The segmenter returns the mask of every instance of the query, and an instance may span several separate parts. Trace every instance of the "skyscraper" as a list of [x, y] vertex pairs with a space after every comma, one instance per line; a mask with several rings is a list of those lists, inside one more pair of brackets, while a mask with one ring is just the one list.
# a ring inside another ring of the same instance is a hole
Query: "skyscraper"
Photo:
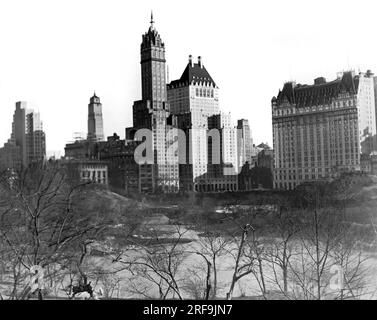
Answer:
[[[228, 176], [223, 173], [229, 168], [237, 168], [237, 154], [236, 131], [231, 122], [230, 114], [221, 113], [219, 106], [219, 89], [204, 65], [201, 56], [195, 64], [190, 54], [188, 63], [180, 78], [168, 84], [168, 99], [171, 112], [178, 117], [178, 127], [185, 132], [185, 143], [179, 142], [180, 154], [184, 148], [185, 161], [180, 166], [180, 184], [183, 189], [191, 191], [200, 191], [204, 192], [226, 190], [236, 190], [237, 180], [230, 177], [236, 174], [236, 170]], [[213, 133], [218, 136], [217, 143], [210, 137]], [[213, 147], [216, 156], [212, 155]]]
[[213, 144], [217, 145], [213, 135], [208, 141], [208, 158], [209, 162], [208, 167], [208, 184], [205, 191], [238, 191], [238, 169], [237, 146], [237, 129], [232, 125], [231, 113], [221, 113], [208, 117], [208, 125], [209, 133], [214, 133], [218, 132], [220, 140], [219, 147], [220, 165], [213, 161], [216, 159], [215, 153], [217, 151], [213, 148]]
[[46, 154], [45, 134], [43, 130], [43, 125], [39, 113], [27, 108], [27, 102], [16, 102], [16, 109], [13, 118], [11, 138], [8, 141], [0, 151], [0, 158], [1, 166], [9, 168], [15, 168], [26, 167], [35, 162], [44, 161]]
[[337, 79], [327, 83], [323, 77], [316, 78], [313, 85], [302, 85], [291, 82], [285, 83], [283, 88], [276, 97], [272, 97], [272, 112], [274, 155], [274, 188], [292, 189], [303, 182], [330, 178], [342, 172], [360, 170], [360, 154], [370, 154], [376, 151], [376, 147], [373, 142], [376, 135], [376, 119], [373, 74], [368, 70], [366, 73], [343, 72], [338, 74]]
[[164, 192], [177, 192], [179, 188], [178, 153], [170, 146], [174, 143], [174, 129], [176, 126], [176, 118], [170, 114], [167, 99], [166, 89], [165, 50], [165, 45], [154, 26], [153, 14], [152, 13], [149, 30], [142, 36], [141, 51], [141, 71], [142, 93], [142, 100], [135, 101], [133, 107], [133, 129], [129, 128], [126, 132], [134, 132], [140, 129], [149, 129], [152, 133], [152, 142], [153, 164], [149, 163], [147, 165], [139, 163], [140, 167], [140, 175], [143, 177], [150, 177], [150, 183], [145, 183], [142, 191], [151, 192], [161, 191]]
[[180, 182], [182, 187], [187, 190], [195, 190], [195, 186], [207, 180], [206, 174], [208, 170], [207, 138], [208, 126], [208, 117], [219, 113], [218, 88], [216, 84], [204, 66], [201, 57], [198, 57], [198, 62], [194, 63], [190, 54], [188, 63], [180, 78], [168, 84], [168, 99], [171, 112], [178, 117], [179, 128], [185, 132], [186, 142], [186, 146], [179, 147], [187, 149], [185, 162], [180, 165]]
[[94, 92], [94, 95], [90, 98], [90, 102], [88, 106], [88, 133], [87, 137], [88, 141], [93, 142], [103, 141], [104, 139], [103, 119], [102, 114], [102, 105], [100, 101], [100, 98]]
[[252, 151], [252, 142], [250, 126], [248, 120], [244, 119], [239, 119], [237, 125], [237, 145], [238, 159], [239, 171], [246, 162], [251, 163]]

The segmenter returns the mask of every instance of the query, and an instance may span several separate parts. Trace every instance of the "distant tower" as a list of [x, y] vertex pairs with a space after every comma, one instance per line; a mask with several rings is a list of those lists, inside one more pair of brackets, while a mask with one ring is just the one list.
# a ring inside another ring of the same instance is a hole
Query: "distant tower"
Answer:
[[40, 118], [40, 114], [28, 108], [26, 102], [21, 101], [16, 103], [16, 109], [13, 116], [12, 130], [11, 137], [0, 151], [0, 167], [15, 168], [27, 167], [32, 163], [44, 161], [46, 154], [46, 141], [45, 134], [43, 130], [43, 124]]
[[88, 106], [88, 137], [87, 135], [88, 140], [92, 142], [103, 141], [104, 139], [103, 125], [102, 108], [102, 104], [100, 103], [100, 99], [96, 94], [94, 91], [94, 95], [90, 98], [90, 102]]

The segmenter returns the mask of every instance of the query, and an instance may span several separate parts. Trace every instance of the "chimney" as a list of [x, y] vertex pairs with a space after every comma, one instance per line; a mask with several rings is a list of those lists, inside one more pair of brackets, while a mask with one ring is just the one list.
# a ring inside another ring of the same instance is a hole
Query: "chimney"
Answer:
[[189, 55], [189, 63], [192, 68], [193, 66], [193, 64], [192, 55]]
[[317, 85], [324, 84], [326, 83], [326, 79], [323, 77], [319, 77], [315, 79], [314, 80], [314, 84]]
[[198, 56], [198, 64], [200, 68], [203, 68], [202, 59], [202, 57], [200, 56]]

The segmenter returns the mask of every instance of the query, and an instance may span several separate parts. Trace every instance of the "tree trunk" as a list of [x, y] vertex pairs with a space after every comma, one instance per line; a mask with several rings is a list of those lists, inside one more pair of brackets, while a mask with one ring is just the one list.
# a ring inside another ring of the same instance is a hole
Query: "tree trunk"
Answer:
[[233, 275], [232, 280], [229, 291], [228, 292], [226, 296], [227, 301], [232, 299], [235, 283], [239, 280], [238, 276], [238, 272], [239, 264], [243, 250], [244, 244], [246, 240], [248, 232], [248, 230], [246, 226], [243, 230], [239, 248], [238, 250], [236, 262]]
[[43, 300], [43, 296], [42, 289], [38, 289], [38, 300]]
[[261, 279], [262, 287], [262, 291], [263, 297], [265, 297], [267, 292], [265, 282], [263, 268], [262, 264], [262, 260], [259, 256], [258, 258], [259, 270]]
[[283, 268], [283, 278], [284, 294], [287, 295], [288, 293], [288, 285], [287, 272], [288, 274], [287, 270], [287, 266], [284, 265]]
[[232, 300], [234, 288], [236, 281], [237, 280], [232, 280], [232, 282], [229, 290], [226, 296], [227, 301], [228, 300]]
[[216, 298], [217, 292], [217, 270], [216, 259], [217, 258], [213, 257], [213, 284], [212, 297], [213, 299]]

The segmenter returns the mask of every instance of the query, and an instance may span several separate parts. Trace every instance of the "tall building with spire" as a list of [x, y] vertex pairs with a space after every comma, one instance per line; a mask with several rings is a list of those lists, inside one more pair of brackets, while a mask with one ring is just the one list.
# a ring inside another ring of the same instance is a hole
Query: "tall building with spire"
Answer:
[[87, 137], [88, 141], [92, 142], [96, 142], [103, 141], [105, 137], [104, 136], [103, 120], [102, 111], [102, 105], [98, 96], [94, 91], [94, 95], [90, 98], [90, 102], [88, 106], [88, 132]]
[[150, 26], [148, 32], [143, 35], [141, 46], [141, 60], [142, 100], [145, 101], [151, 101], [154, 105], [154, 109], [164, 109], [167, 97], [166, 96], [166, 68], [165, 49], [165, 45], [162, 40], [154, 25], [153, 13], [151, 13], [151, 17]]
[[141, 70], [142, 100], [135, 101], [133, 107], [133, 128], [128, 128], [126, 134], [128, 139], [130, 139], [129, 132], [134, 132], [140, 129], [147, 129], [151, 130], [152, 136], [152, 148], [151, 152], [153, 155], [152, 163], [140, 164], [140, 191], [145, 192], [177, 192], [179, 188], [178, 153], [171, 146], [174, 142], [174, 128], [176, 128], [176, 118], [171, 115], [169, 111], [169, 106], [167, 102], [165, 45], [155, 27], [154, 24], [153, 14], [151, 14], [150, 26], [148, 30], [142, 37], [142, 41], [140, 49], [141, 59]]

